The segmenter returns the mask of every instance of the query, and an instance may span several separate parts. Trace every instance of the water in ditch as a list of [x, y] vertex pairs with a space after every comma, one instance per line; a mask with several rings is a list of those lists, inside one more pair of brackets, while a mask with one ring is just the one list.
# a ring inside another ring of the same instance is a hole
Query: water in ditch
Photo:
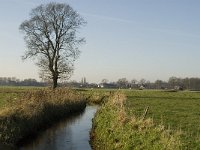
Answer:
[[60, 122], [43, 132], [37, 136], [37, 138], [23, 146], [18, 149], [22, 150], [91, 150], [91, 148], [89, 142], [90, 139], [89, 134], [90, 131], [92, 126], [92, 119], [97, 109], [97, 106], [87, 106], [82, 114], [80, 114], [77, 116], [72, 117]]

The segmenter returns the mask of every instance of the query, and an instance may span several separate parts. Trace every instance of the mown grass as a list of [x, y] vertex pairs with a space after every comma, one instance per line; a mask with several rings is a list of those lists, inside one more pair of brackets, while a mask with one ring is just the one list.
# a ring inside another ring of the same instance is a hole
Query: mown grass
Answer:
[[18, 144], [28, 137], [38, 133], [38, 132], [64, 117], [68, 116], [81, 111], [85, 109], [86, 103], [83, 96], [78, 92], [68, 89], [61, 89], [51, 90], [47, 89], [31, 90], [23, 90], [20, 92], [18, 90], [8, 89], [4, 89], [3, 93], [7, 93], [10, 97], [15, 98], [11, 102], [7, 100], [5, 95], [2, 96], [2, 100], [5, 102], [1, 108], [0, 113], [0, 142], [5, 144], [14, 145]]
[[100, 150], [103, 149], [108, 150], [112, 150], [117, 149], [115, 150], [144, 149], [149, 149], [147, 150], [153, 149], [155, 150], [168, 149], [172, 150], [177, 149], [181, 149], [181, 142], [179, 138], [180, 136], [178, 131], [174, 132], [170, 130], [165, 128], [162, 124], [155, 124], [152, 119], [148, 118], [147, 119], [139, 117], [137, 117], [133, 114], [127, 113], [126, 100], [125, 96], [122, 94], [117, 92], [109, 98], [108, 102], [105, 103], [100, 109], [93, 120], [93, 126], [91, 134], [91, 138], [92, 148], [96, 150]]
[[129, 115], [133, 114], [139, 117], [143, 115], [145, 107], [149, 107], [149, 110], [147, 114], [147, 117], [153, 118], [154, 122], [158, 124], [162, 124], [171, 129], [177, 131], [181, 130], [182, 134], [181, 135], [181, 140], [183, 145], [182, 149], [200, 149], [200, 92], [181, 91], [177, 92], [159, 91], [147, 90], [141, 91], [123, 90], [127, 96], [127, 100], [126, 107], [129, 112]]

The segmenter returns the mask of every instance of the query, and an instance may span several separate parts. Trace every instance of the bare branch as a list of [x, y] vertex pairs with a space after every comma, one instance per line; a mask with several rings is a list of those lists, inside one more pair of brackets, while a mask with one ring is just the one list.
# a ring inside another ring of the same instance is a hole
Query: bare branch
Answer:
[[25, 36], [24, 38], [27, 46], [27, 50], [24, 55], [22, 59], [33, 58], [37, 58], [38, 61], [37, 64], [41, 71], [42, 75], [52, 79], [54, 83], [54, 87], [58, 86], [57, 85], [57, 80], [60, 78], [69, 78], [69, 77], [73, 71], [74, 67], [73, 63], [78, 57], [80, 53], [78, 49], [79, 45], [84, 42], [84, 38], [78, 38], [76, 34], [77, 30], [86, 23], [83, 18], [67, 4], [54, 3], [50, 3], [46, 5], [41, 5], [32, 10], [30, 14], [30, 19], [23, 22], [20, 26], [20, 30], [24, 32]]

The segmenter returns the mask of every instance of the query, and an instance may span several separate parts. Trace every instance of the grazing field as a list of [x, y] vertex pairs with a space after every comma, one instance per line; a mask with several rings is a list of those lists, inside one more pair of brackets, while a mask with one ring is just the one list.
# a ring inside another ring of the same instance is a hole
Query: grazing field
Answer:
[[29, 90], [35, 89], [37, 88], [28, 87], [24, 88], [26, 87], [19, 87], [7, 86], [4, 86], [0, 87], [0, 106], [1, 110], [3, 106], [4, 108], [7, 104], [8, 105], [14, 101], [15, 101], [20, 98], [20, 96], [26, 92], [30, 91]]
[[153, 118], [154, 122], [158, 124], [163, 124], [164, 126], [173, 130], [180, 131], [182, 132], [181, 138], [183, 146], [183, 149], [200, 149], [200, 92], [181, 91], [177, 92], [161, 91], [150, 91], [146, 90], [142, 91], [134, 91], [126, 90], [123, 92], [127, 95], [127, 99], [126, 108], [130, 115], [133, 114], [137, 117], [141, 117], [144, 112], [145, 108], [149, 107], [149, 110], [147, 114], [147, 117]]
[[[128, 90], [130, 89], [122, 90], [100, 89], [76, 89], [72, 91], [67, 91], [68, 95], [63, 92], [57, 94], [53, 94], [45, 88], [23, 87], [0, 87], [0, 114], [1, 121], [0, 128], [1, 132], [0, 137], [3, 138], [2, 142], [9, 143], [15, 143], [23, 138], [16, 135], [20, 135], [18, 130], [11, 130], [14, 132], [9, 134], [10, 128], [16, 129], [12, 125], [7, 129], [4, 119], [8, 120], [8, 118], [4, 118], [5, 113], [7, 108], [7, 114], [10, 118], [20, 122], [27, 117], [30, 117], [31, 113], [26, 113], [26, 108], [32, 107], [33, 104], [43, 104], [34, 107], [38, 107], [39, 109], [44, 108], [45, 111], [39, 111], [47, 114], [51, 112], [49, 108], [58, 110], [63, 109], [62, 104], [56, 108], [54, 103], [53, 105], [46, 104], [42, 105], [47, 102], [52, 104], [51, 101], [57, 99], [56, 104], [62, 100], [62, 97], [65, 97], [67, 101], [65, 106], [69, 106], [69, 102], [67, 97], [72, 96], [69, 100], [78, 99], [85, 99], [88, 104], [103, 104], [104, 110], [103, 108], [100, 114], [95, 117], [93, 127], [94, 128], [100, 125], [101, 129], [91, 136], [93, 141], [95, 141], [96, 135], [100, 131], [102, 138], [110, 138], [109, 144], [117, 147], [113, 148], [123, 148], [119, 146], [135, 147], [139, 144], [138, 148], [145, 148], [145, 146], [149, 149], [163, 148], [161, 143], [166, 143], [166, 139], [170, 144], [168, 148], [171, 149], [175, 148], [178, 149], [200, 149], [200, 92], [182, 91], [142, 90]], [[127, 98], [123, 103], [123, 109], [117, 111], [118, 105], [113, 108], [110, 104], [104, 107], [104, 103], [107, 103], [107, 100], [110, 99], [115, 91], [119, 91], [124, 94]], [[140, 135], [140, 128], [150, 129], [152, 130], [146, 130], [146, 136]], [[140, 120], [144, 117], [144, 112], [146, 108], [149, 108], [143, 121]], [[47, 95], [40, 100], [41, 98], [41, 93], [36, 91], [43, 91], [43, 95]], [[27, 97], [27, 93], [36, 93], [32, 95], [33, 97]], [[40, 112], [32, 110], [33, 120], [34, 122], [34, 113]], [[153, 142], [155, 143], [155, 147], [148, 147]], [[20, 127], [27, 126], [28, 122], [26, 122]], [[140, 143], [146, 141], [146, 145], [140, 145]], [[155, 126], [158, 131], [151, 128]], [[135, 128], [130, 128], [133, 123]], [[118, 145], [113, 145], [114, 144], [111, 142], [118, 143]], [[124, 138], [128, 136], [131, 140]], [[148, 134], [152, 136], [148, 139]], [[125, 124], [127, 120], [128, 125], [123, 125]], [[40, 103], [34, 103], [35, 100]], [[138, 138], [138, 141], [132, 141]], [[16, 107], [12, 105], [16, 103]], [[121, 120], [123, 124], [119, 124]], [[19, 112], [17, 114], [13, 111]], [[32, 98], [36, 96], [38, 98]], [[34, 130], [38, 130], [34, 127]], [[162, 130], [163, 126], [165, 130]], [[109, 137], [113, 136], [113, 139]], [[169, 142], [170, 138], [172, 142]], [[131, 142], [128, 145], [127, 142]], [[134, 146], [130, 144], [132, 142]], [[82, 104], [80, 108], [82, 108]], [[47, 116], [47, 120], [49, 115]], [[46, 107], [39, 107], [42, 106]]]

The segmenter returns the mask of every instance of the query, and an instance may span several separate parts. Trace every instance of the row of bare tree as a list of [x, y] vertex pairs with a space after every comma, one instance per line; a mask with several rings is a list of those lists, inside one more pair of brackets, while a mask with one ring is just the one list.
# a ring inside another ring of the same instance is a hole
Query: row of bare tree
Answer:
[[[101, 84], [91, 83], [86, 82], [86, 78], [82, 78], [81, 82], [74, 81], [62, 83], [59, 83], [59, 85], [62, 85], [76, 87], [91, 87], [95, 88], [99, 87], [104, 88], [127, 88], [138, 89], [142, 87], [148, 89], [174, 89], [193, 90], [200, 90], [200, 78], [186, 78], [170, 77], [168, 81], [158, 80], [154, 81], [156, 82], [151, 82], [145, 79], [138, 80], [134, 79], [130, 81], [128, 79], [124, 78], [117, 79], [119, 80], [115, 82], [110, 82], [106, 79], [101, 80]], [[32, 78], [21, 80], [20, 80], [15, 77], [0, 77], [0, 85], [21, 86], [45, 86], [50, 85], [49, 82], [39, 82], [35, 79], [30, 79]]]
[[0, 85], [3, 86], [46, 86], [47, 84], [48, 83], [40, 82], [39, 82], [35, 79], [30, 79], [32, 78], [22, 80], [18, 79], [15, 77], [0, 77]]
[[[110, 84], [114, 84], [116, 85], [120, 88], [138, 88], [143, 87], [149, 89], [179, 89], [196, 90], [200, 90], [200, 78], [195, 77], [197, 78], [191, 77], [193, 78], [187, 78], [171, 77], [167, 80], [169, 81], [157, 80], [155, 82], [151, 82], [145, 79], [138, 80], [134, 79], [130, 81], [125, 78], [120, 78], [117, 82], [113, 82]], [[103, 84], [107, 84], [109, 83], [107, 79], [103, 79], [102, 82]]]

